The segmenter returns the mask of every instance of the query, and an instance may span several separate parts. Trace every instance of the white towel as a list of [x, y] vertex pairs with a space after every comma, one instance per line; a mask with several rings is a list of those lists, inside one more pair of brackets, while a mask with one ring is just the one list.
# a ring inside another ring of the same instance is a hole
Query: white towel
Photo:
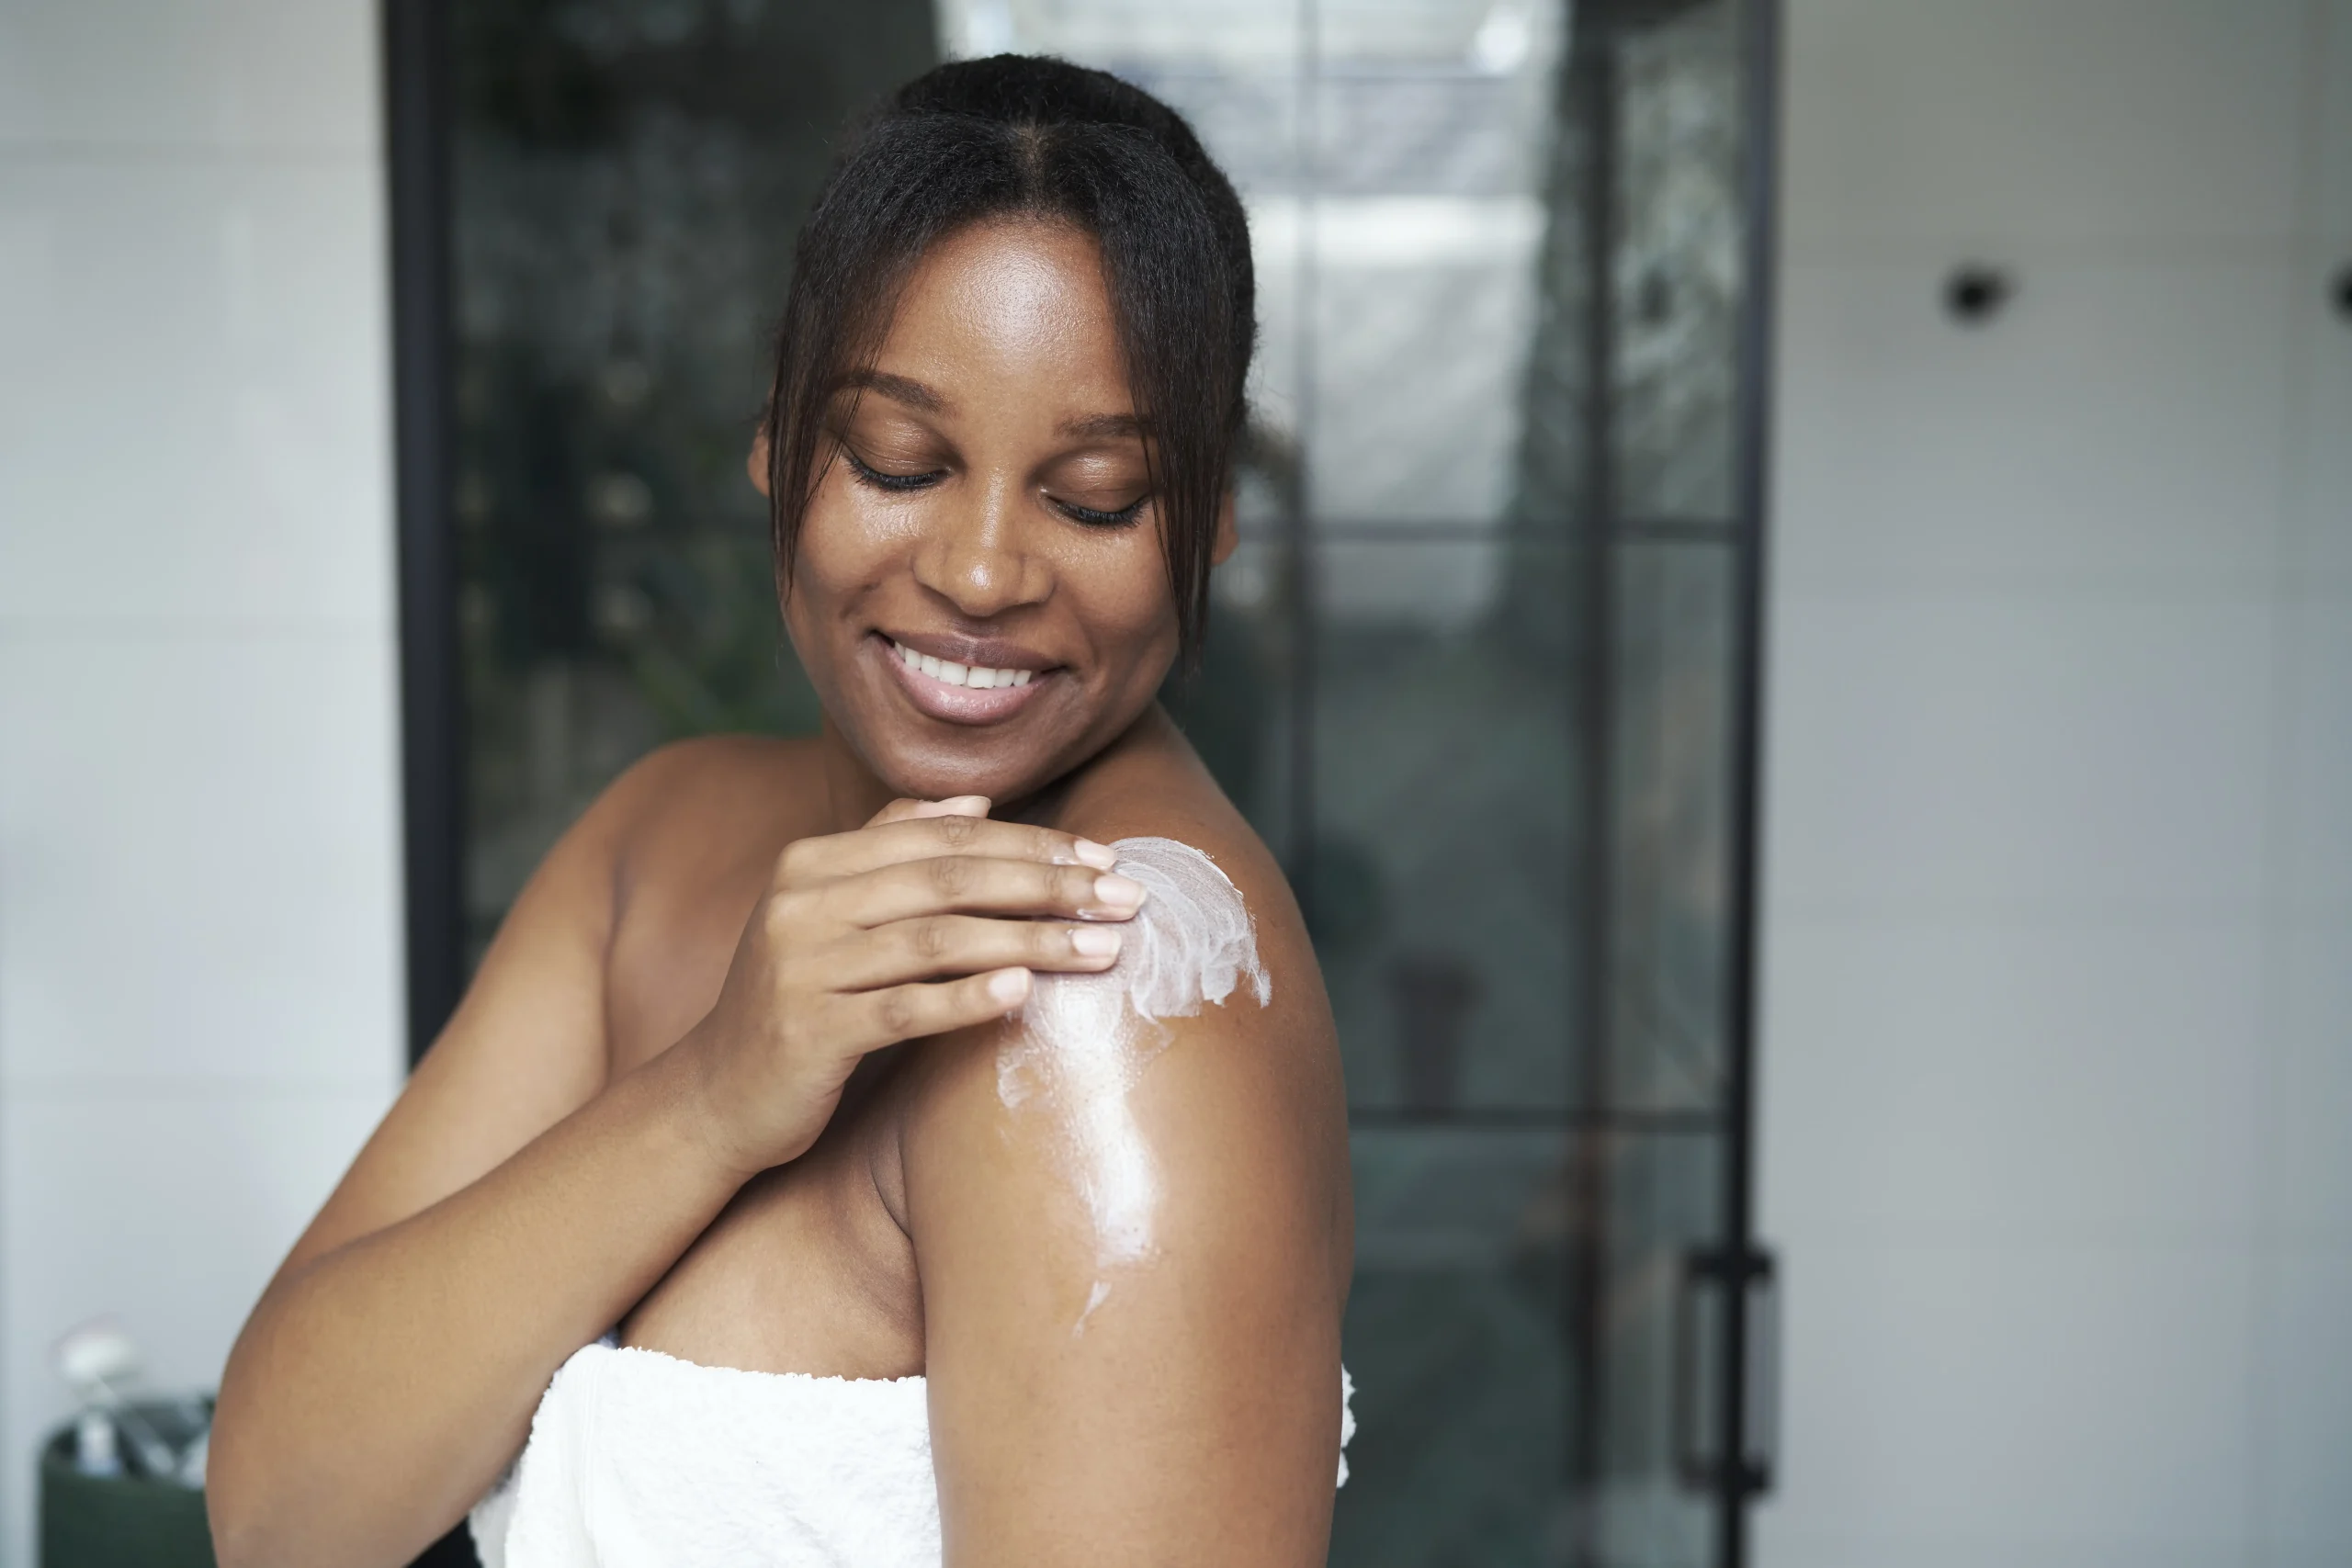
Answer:
[[[574, 1354], [557, 1373], [537, 1407], [527, 1443], [513, 1472], [473, 1512], [470, 1526], [484, 1568], [940, 1568], [942, 1548], [923, 1378], [855, 1380], [705, 1367], [652, 1351], [594, 1344]], [[1354, 1434], [1351, 1381], [1342, 1370], [1341, 1443]]]

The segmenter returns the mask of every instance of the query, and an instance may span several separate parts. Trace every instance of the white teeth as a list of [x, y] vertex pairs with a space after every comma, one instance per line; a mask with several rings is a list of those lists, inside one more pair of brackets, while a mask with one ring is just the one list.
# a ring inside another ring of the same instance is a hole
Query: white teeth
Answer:
[[907, 666], [944, 683], [981, 690], [1027, 685], [1035, 672], [1023, 669], [997, 669], [986, 667], [972, 667], [919, 653], [913, 649], [893, 642], [891, 647]]

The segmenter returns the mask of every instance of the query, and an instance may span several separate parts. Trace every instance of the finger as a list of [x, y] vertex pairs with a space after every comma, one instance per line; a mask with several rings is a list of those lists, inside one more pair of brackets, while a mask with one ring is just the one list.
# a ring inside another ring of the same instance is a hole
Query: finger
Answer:
[[1144, 901], [1144, 886], [1130, 878], [1088, 866], [1043, 864], [1034, 861], [952, 854], [888, 865], [830, 884], [818, 891], [828, 916], [868, 929], [916, 917], [952, 913], [1051, 917], [1093, 920], [1123, 920], [1132, 917]]
[[786, 850], [779, 863], [781, 879], [788, 886], [803, 886], [858, 875], [885, 866], [949, 855], [967, 855], [1112, 870], [1116, 853], [1107, 846], [1059, 830], [959, 814], [937, 814], [869, 826], [853, 832], [799, 840]]
[[1031, 993], [1032, 977], [1025, 968], [1007, 968], [956, 980], [903, 985], [841, 998], [854, 1021], [846, 1032], [856, 1049], [865, 1053], [904, 1040], [926, 1037], [995, 1021], [1015, 1011]]
[[1050, 972], [1091, 973], [1110, 968], [1123, 946], [1123, 936], [1114, 927], [960, 915], [935, 915], [892, 922], [834, 944], [823, 952], [824, 985], [836, 991], [854, 991], [1016, 966]]
[[987, 817], [993, 804], [987, 795], [960, 795], [934, 801], [902, 798], [891, 801], [865, 824], [869, 827], [925, 818], [945, 816]]

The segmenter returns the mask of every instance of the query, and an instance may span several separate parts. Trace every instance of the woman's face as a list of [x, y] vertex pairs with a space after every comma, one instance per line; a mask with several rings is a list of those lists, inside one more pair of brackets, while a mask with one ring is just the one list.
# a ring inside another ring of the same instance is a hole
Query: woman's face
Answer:
[[1095, 242], [1077, 231], [1033, 220], [975, 225], [935, 244], [913, 272], [871, 371], [835, 400], [827, 428], [834, 450], [801, 526], [793, 586], [783, 609], [792, 641], [840, 737], [894, 794], [933, 799], [967, 793], [1014, 800], [1045, 785], [1113, 740], [1149, 703], [1177, 652], [1179, 632], [1144, 449]]

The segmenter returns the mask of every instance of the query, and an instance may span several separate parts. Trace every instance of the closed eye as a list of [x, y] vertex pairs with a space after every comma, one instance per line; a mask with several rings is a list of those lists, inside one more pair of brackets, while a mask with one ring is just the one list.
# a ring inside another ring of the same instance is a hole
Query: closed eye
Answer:
[[1075, 521], [1092, 526], [1109, 527], [1125, 525], [1135, 522], [1150, 497], [1147, 491], [1126, 506], [1114, 511], [1102, 511], [1052, 497], [1052, 504]]
[[857, 479], [872, 487], [888, 492], [902, 492], [922, 490], [937, 482], [944, 475], [944, 470], [931, 470], [911, 474], [897, 473], [876, 468], [865, 461], [844, 444], [840, 448]]

